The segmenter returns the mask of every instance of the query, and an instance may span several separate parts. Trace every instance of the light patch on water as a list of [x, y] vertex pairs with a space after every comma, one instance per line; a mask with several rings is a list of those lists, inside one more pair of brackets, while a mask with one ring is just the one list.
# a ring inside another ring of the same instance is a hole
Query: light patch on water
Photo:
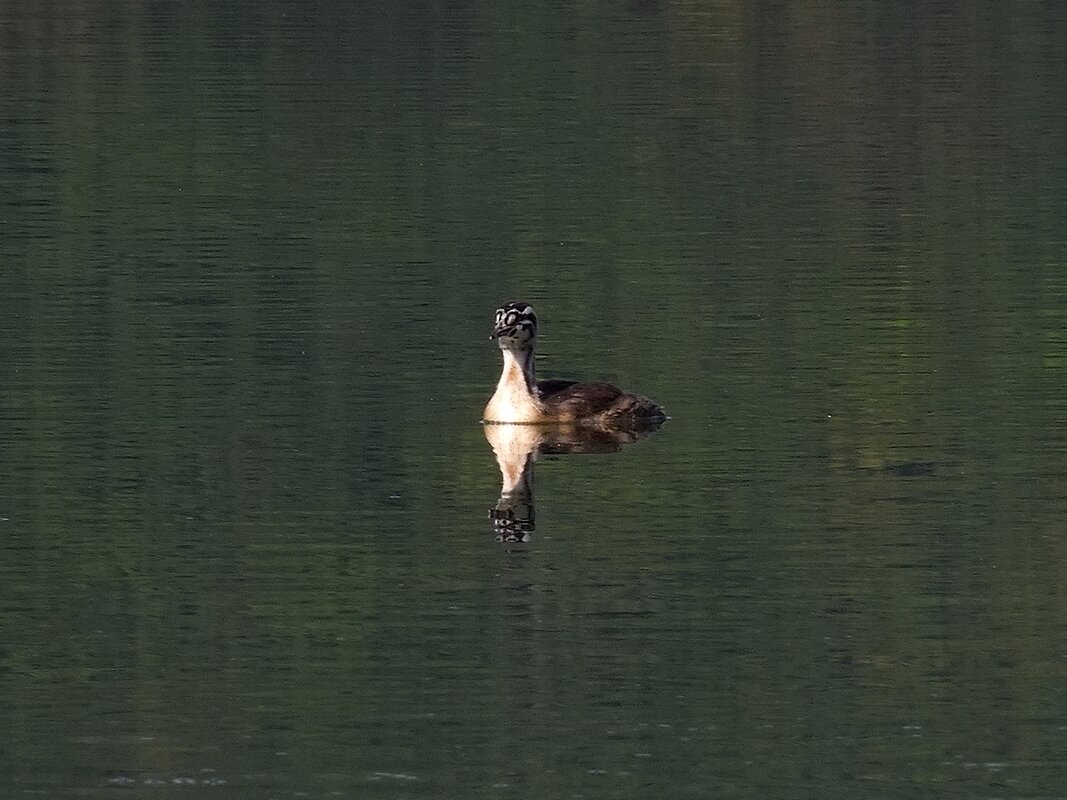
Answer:
[[420, 780], [418, 776], [402, 773], [378, 772], [369, 774], [368, 779], [373, 781], [392, 780], [398, 781], [411, 782]]
[[111, 786], [131, 787], [137, 785], [158, 787], [169, 786], [225, 786], [228, 782], [224, 779], [214, 774], [209, 770], [205, 770], [199, 778], [189, 775], [177, 775], [168, 777], [152, 776], [137, 777], [123, 774], [107, 778], [107, 784]]

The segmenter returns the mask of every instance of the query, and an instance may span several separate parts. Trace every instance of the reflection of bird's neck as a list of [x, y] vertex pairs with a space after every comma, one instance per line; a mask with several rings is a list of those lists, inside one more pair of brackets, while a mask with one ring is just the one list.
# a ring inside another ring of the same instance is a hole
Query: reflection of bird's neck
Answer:
[[498, 539], [506, 541], [527, 541], [535, 528], [535, 515], [533, 489], [533, 466], [538, 448], [543, 436], [542, 430], [536, 427], [520, 425], [486, 425], [484, 429], [486, 437], [494, 451], [501, 474], [502, 485], [499, 499], [490, 513]]
[[501, 495], [522, 491], [530, 485], [526, 473], [532, 473], [532, 466], [538, 447], [544, 436], [543, 428], [529, 426], [502, 425], [485, 425], [484, 430], [486, 437], [496, 456], [502, 482]]

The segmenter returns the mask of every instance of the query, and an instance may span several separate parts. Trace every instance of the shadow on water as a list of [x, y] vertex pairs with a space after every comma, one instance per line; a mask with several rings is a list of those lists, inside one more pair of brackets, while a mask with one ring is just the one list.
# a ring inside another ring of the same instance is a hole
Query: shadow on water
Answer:
[[536, 527], [536, 514], [533, 484], [534, 463], [539, 455], [565, 456], [583, 454], [605, 454], [618, 452], [626, 445], [647, 437], [659, 429], [662, 421], [641, 428], [605, 429], [573, 425], [547, 426], [512, 424], [487, 424], [483, 426], [486, 439], [494, 451], [501, 474], [502, 485], [499, 500], [489, 511], [496, 540], [505, 543], [529, 542]]

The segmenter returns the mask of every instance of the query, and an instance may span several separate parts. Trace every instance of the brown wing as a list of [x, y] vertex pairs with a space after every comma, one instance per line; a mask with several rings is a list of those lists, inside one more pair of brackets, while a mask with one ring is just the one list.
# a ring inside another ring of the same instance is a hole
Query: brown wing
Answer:
[[640, 429], [650, 428], [655, 429], [667, 419], [667, 415], [661, 407], [645, 396], [628, 393], [622, 393], [602, 416], [604, 423], [612, 427], [634, 427]]
[[574, 383], [561, 387], [547, 395], [542, 394], [542, 401], [548, 410], [562, 420], [578, 420], [594, 416], [608, 410], [622, 393], [617, 387], [604, 383]]
[[623, 392], [615, 386], [604, 383], [571, 383], [547, 395], [542, 394], [541, 400], [550, 414], [561, 421], [589, 423], [611, 428], [659, 426], [667, 417], [661, 408], [646, 397]]
[[559, 379], [546, 379], [537, 381], [537, 387], [541, 398], [544, 399], [553, 394], [557, 393], [566, 388], [576, 385], [578, 381]]

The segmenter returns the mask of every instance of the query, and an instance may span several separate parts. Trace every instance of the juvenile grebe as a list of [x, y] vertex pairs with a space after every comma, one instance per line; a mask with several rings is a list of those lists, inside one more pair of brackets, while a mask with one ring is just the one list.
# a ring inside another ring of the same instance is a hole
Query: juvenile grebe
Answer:
[[563, 380], [535, 380], [534, 354], [537, 331], [537, 321], [533, 308], [527, 303], [513, 302], [496, 309], [492, 339], [496, 339], [503, 354], [503, 370], [495, 392], [484, 410], [484, 421], [488, 423], [511, 423], [534, 424], [568, 423], [607, 428], [640, 428], [657, 426], [667, 418], [658, 405], [646, 397], [624, 392], [612, 385], [604, 383], [581, 383]]

